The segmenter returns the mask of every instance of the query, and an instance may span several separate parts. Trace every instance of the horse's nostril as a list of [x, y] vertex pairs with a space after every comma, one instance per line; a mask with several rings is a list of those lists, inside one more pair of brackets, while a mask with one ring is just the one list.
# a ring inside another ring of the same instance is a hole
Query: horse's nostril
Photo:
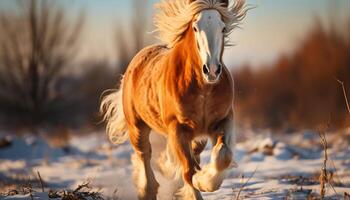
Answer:
[[203, 73], [207, 75], [208, 73], [209, 75], [209, 70], [206, 64], [204, 64], [203, 67]]
[[219, 64], [217, 69], [215, 73], [216, 73], [216, 75], [220, 74], [222, 70], [222, 66], [223, 65]]

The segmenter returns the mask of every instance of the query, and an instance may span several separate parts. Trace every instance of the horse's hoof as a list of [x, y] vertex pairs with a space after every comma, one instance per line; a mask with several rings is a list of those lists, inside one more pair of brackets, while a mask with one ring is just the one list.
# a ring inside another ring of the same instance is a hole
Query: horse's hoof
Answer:
[[197, 189], [203, 192], [213, 192], [219, 189], [222, 183], [224, 178], [224, 174], [222, 173], [217, 173], [215, 169], [211, 169], [210, 166], [207, 166], [202, 169], [202, 170], [197, 172], [193, 177], [192, 179], [193, 183], [193, 186]]

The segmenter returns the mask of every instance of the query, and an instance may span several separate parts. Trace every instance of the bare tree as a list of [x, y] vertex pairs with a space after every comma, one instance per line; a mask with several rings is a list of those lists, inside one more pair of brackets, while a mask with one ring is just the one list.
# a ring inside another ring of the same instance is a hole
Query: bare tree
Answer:
[[[148, 0], [133, 0], [132, 3], [133, 11], [130, 13], [133, 13], [132, 18], [129, 26], [130, 30], [126, 33], [122, 27], [128, 24], [117, 24], [118, 26], [116, 30], [116, 37], [118, 57], [119, 72], [124, 73], [129, 63], [134, 55], [145, 46], [146, 42], [146, 38], [145, 36], [146, 30], [148, 23], [148, 15], [147, 10]], [[125, 37], [127, 33], [128, 37]]]
[[42, 0], [32, 0], [28, 1], [17, 1], [18, 12], [6, 12], [0, 13], [0, 102], [6, 106], [12, 105], [16, 108], [20, 108], [33, 114], [33, 117], [37, 115], [44, 110], [47, 105], [57, 97], [53, 88], [56, 81], [62, 73], [62, 70], [69, 65], [76, 55], [79, 38], [83, 23], [83, 16], [82, 14], [74, 20], [69, 19], [63, 7], [58, 5], [54, 1]]

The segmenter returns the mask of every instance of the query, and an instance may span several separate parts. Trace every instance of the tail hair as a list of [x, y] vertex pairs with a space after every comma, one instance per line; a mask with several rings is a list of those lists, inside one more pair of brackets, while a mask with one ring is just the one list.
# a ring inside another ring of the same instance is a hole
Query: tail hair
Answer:
[[124, 113], [123, 109], [122, 98], [122, 89], [123, 81], [122, 79], [119, 89], [112, 90], [111, 89], [109, 94], [104, 97], [103, 98], [100, 107], [100, 113], [101, 113], [103, 117], [103, 121], [107, 122], [106, 123], [106, 132], [108, 135], [110, 141], [114, 144], [121, 144], [125, 142], [128, 138], [127, 127]]

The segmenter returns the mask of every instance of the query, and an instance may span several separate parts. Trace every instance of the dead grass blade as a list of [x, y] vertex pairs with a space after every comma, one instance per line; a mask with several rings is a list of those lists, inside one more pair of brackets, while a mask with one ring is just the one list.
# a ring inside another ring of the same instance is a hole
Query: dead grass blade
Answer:
[[325, 186], [328, 181], [328, 174], [327, 167], [328, 155], [327, 151], [328, 147], [327, 141], [325, 136], [325, 132], [321, 130], [319, 130], [319, 136], [321, 140], [321, 143], [323, 147], [324, 155], [323, 166], [322, 164], [321, 172], [319, 177], [320, 187], [320, 191], [321, 199], [324, 199], [325, 193], [326, 193], [325, 188]]
[[235, 200], [239, 200], [240, 195], [241, 193], [247, 185], [251, 179], [255, 174], [258, 168], [258, 166], [257, 166], [251, 175], [246, 181], [243, 185], [242, 184], [236, 196]]
[[42, 192], [46, 192], [44, 190], [44, 186], [43, 181], [39, 172], [38, 170], [37, 173], [40, 183], [42, 191]]
[[338, 194], [334, 187], [333, 182], [333, 172], [329, 172], [329, 171], [327, 168], [327, 163], [329, 159], [328, 156], [328, 143], [326, 137], [326, 130], [329, 129], [330, 125], [330, 120], [329, 120], [324, 128], [319, 128], [319, 130], [318, 131], [321, 142], [323, 149], [324, 156], [323, 163], [321, 170], [320, 176], [319, 177], [320, 187], [320, 191], [321, 199], [325, 199], [324, 198], [326, 194], [326, 184], [329, 184], [332, 189], [337, 196]]
[[349, 115], [350, 113], [350, 108], [347, 96], [346, 90], [344, 84], [344, 82], [336, 78], [334, 79], [341, 85], [342, 89], [346, 104]]

